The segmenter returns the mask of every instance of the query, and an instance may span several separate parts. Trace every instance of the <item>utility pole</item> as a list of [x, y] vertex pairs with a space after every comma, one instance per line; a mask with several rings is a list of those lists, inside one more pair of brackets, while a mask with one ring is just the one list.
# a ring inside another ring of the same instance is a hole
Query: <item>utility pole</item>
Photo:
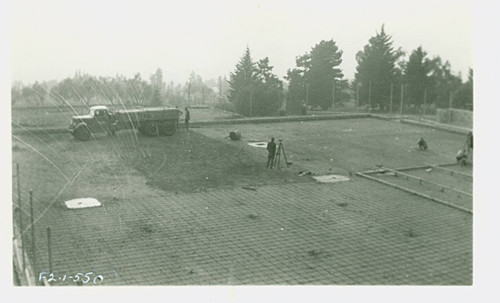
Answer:
[[253, 92], [251, 86], [250, 89], [250, 117], [252, 117], [252, 113], [253, 101]]
[[400, 112], [401, 117], [403, 114], [403, 106], [404, 90], [404, 85], [402, 82], [401, 87], [401, 97]]
[[424, 102], [423, 109], [422, 113], [424, 117], [426, 113], [426, 98], [427, 94], [426, 93], [426, 89], [424, 89]]
[[392, 115], [393, 107], [393, 82], [391, 82], [390, 98], [390, 112]]
[[359, 82], [357, 82], [356, 97], [356, 110], [359, 105]]
[[452, 93], [450, 90], [449, 106], [449, 123], [451, 123], [452, 113]]
[[369, 82], [369, 108], [370, 112], [372, 110], [371, 95], [371, 79]]
[[306, 108], [309, 104], [308, 92], [309, 84], [306, 83]]
[[332, 83], [332, 110], [334, 109], [335, 105], [335, 78]]
[[285, 116], [287, 112], [287, 106], [289, 102], [290, 104], [291, 100], [291, 94], [289, 90], [288, 93], [288, 97], [287, 99], [286, 94], [284, 99], [285, 101], [284, 107], [285, 109]]

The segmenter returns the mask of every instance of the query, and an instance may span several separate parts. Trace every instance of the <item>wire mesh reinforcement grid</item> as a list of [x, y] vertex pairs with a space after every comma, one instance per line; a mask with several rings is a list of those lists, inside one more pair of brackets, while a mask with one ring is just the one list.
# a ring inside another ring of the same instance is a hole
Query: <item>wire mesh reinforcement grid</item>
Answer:
[[[382, 167], [377, 170], [357, 173], [357, 175], [389, 186], [421, 196], [435, 202], [467, 212], [472, 214], [472, 175], [459, 170], [460, 167], [441, 169], [441, 165], [425, 165], [427, 166], [401, 169], [391, 169], [386, 167]], [[451, 165], [442, 165], [446, 167]]]

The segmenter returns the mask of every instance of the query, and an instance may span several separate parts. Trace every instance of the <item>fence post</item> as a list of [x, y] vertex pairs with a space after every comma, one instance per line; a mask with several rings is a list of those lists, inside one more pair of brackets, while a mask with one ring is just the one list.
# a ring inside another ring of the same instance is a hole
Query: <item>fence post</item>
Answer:
[[[35, 233], [34, 216], [33, 203], [33, 199], [32, 195], [33, 193], [31, 189], [30, 192], [30, 205], [31, 223], [32, 243], [33, 264], [33, 272], [36, 277], [37, 272], [36, 267], [37, 269], [36, 262], [36, 258]], [[35, 283], [37, 283], [37, 280], [35, 280]]]
[[49, 268], [49, 272], [52, 273], [52, 259], [51, 242], [51, 231], [50, 227], [47, 227], [47, 232], [48, 250], [48, 254]]
[[20, 184], [19, 165], [19, 163], [16, 163], [16, 170], [17, 182], [18, 202], [18, 206], [20, 210], [19, 214], [20, 214], [19, 218], [20, 222], [21, 238], [21, 248], [22, 258], [23, 274], [25, 271], [25, 260], [24, 239], [24, 234], [23, 221], [22, 216], [23, 218], [22, 212], [23, 212], [22, 208], [22, 204]]

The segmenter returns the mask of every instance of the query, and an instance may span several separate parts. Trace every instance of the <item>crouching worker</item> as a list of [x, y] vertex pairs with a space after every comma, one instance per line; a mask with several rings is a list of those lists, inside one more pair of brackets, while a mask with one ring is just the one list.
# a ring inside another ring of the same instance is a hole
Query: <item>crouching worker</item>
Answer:
[[456, 156], [456, 159], [458, 163], [460, 163], [461, 166], [465, 166], [467, 162], [467, 153], [465, 148], [460, 150], [459, 150]]
[[274, 164], [274, 160], [276, 151], [276, 145], [274, 141], [274, 138], [271, 138], [271, 142], [268, 143], [266, 148], [268, 152], [268, 159], [267, 163], [266, 168], [272, 168]]
[[419, 141], [418, 140], [418, 145], [420, 150], [425, 150], [423, 151], [427, 150], [428, 146], [426, 141], [421, 137]]

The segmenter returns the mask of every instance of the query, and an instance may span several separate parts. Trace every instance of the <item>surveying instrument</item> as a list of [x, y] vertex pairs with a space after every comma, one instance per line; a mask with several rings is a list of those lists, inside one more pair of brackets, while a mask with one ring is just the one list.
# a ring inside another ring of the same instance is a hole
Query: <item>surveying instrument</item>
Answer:
[[282, 141], [284, 140], [282, 139], [277, 140], [279, 141], [278, 149], [276, 153], [274, 161], [274, 164], [279, 170], [280, 168], [281, 153], [283, 153], [284, 160], [287, 167], [292, 163], [290, 161], [289, 163], [286, 157], [285, 150]]

